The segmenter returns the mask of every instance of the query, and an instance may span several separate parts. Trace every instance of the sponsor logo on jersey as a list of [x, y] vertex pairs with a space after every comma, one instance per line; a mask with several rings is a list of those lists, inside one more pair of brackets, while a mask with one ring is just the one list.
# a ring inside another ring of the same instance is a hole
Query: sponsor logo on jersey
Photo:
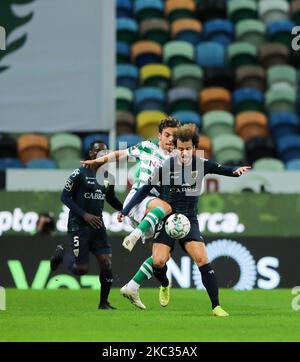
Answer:
[[67, 179], [67, 180], [64, 187], [65, 190], [70, 192], [74, 184], [74, 183], [71, 179]]

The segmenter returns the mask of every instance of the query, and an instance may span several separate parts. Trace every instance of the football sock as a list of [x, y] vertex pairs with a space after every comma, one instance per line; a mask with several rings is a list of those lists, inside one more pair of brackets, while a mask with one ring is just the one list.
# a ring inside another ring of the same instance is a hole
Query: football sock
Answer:
[[107, 268], [105, 269], [101, 269], [99, 278], [101, 286], [100, 291], [100, 305], [101, 303], [105, 303], [107, 302], [109, 293], [113, 282], [113, 277], [112, 270], [111, 268]]
[[143, 233], [144, 233], [150, 229], [152, 227], [153, 230], [155, 230], [155, 226], [167, 215], [164, 209], [160, 207], [156, 207], [156, 208], [151, 209], [143, 219], [139, 225], [136, 227]]
[[73, 266], [75, 262], [75, 257], [69, 254], [65, 253], [64, 252], [63, 259], [63, 264], [68, 271], [73, 274], [74, 274], [74, 271]]
[[169, 281], [167, 277], [167, 265], [166, 265], [162, 268], [161, 268], [153, 266], [153, 273], [156, 278], [161, 284], [163, 287], [167, 287], [169, 285]]
[[207, 291], [212, 304], [212, 308], [214, 309], [219, 304], [218, 289], [217, 278], [216, 278], [214, 270], [212, 268], [210, 263], [206, 264], [206, 265], [199, 267], [199, 270], [201, 274], [202, 280], [202, 282]]
[[153, 260], [152, 256], [150, 257], [144, 261], [137, 273], [136, 273], [132, 279], [132, 280], [140, 286], [144, 283], [143, 282], [151, 278], [153, 274]]

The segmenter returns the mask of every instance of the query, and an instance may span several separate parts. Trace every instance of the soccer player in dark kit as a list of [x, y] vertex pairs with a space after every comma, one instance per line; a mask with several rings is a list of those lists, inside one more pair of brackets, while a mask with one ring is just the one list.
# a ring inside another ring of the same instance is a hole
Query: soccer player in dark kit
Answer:
[[[172, 213], [184, 214], [190, 221], [191, 227], [187, 236], [177, 241], [183, 249], [194, 261], [197, 265], [201, 274], [203, 284], [207, 291], [212, 305], [213, 315], [221, 317], [230, 315], [222, 309], [219, 303], [219, 295], [216, 275], [209, 262], [203, 238], [200, 233], [197, 217], [198, 211], [198, 202], [200, 194], [203, 177], [207, 174], [218, 174], [226, 176], [237, 177], [248, 171], [251, 167], [234, 167], [224, 166], [200, 157], [194, 154], [196, 145], [198, 144], [198, 136], [194, 124], [187, 124], [178, 128], [175, 134], [174, 142], [177, 149], [177, 155], [166, 160], [163, 165], [155, 170], [151, 179], [148, 184], [139, 189], [130, 202], [122, 211], [122, 215], [127, 215], [131, 208], [138, 203], [155, 187], [160, 193], [159, 197], [169, 203], [172, 208]], [[167, 277], [167, 263], [170, 253], [174, 248], [176, 240], [172, 239], [167, 233], [164, 226], [167, 216], [157, 227], [153, 242], [152, 254], [153, 258], [153, 272], [158, 281], [161, 283], [160, 294], [160, 299], [166, 299], [161, 301], [161, 305], [167, 305], [169, 298], [169, 281]]]
[[[61, 201], [70, 209], [68, 221], [68, 233], [73, 251], [73, 255], [68, 254], [63, 245], [57, 245], [56, 250], [50, 261], [52, 271], [56, 270], [61, 263], [73, 274], [78, 275], [85, 275], [88, 271], [89, 252], [93, 253], [98, 261], [100, 272], [99, 278], [101, 286], [99, 308], [107, 310], [111, 309], [115, 309], [108, 301], [108, 296], [113, 282], [112, 265], [112, 249], [107, 237], [106, 229], [103, 222], [102, 215], [105, 199], [114, 208], [119, 211], [122, 209], [122, 204], [115, 195], [113, 176], [102, 168], [100, 170], [82, 167], [78, 169], [75, 169], [66, 182], [64, 189], [61, 195]], [[106, 145], [101, 141], [95, 141], [90, 146], [89, 156], [92, 160], [98, 157], [99, 152], [104, 154], [107, 149]]]

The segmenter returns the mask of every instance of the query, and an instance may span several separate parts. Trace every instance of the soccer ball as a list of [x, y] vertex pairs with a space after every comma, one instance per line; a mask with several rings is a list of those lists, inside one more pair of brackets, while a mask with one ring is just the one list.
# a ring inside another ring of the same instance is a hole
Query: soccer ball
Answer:
[[181, 239], [185, 237], [189, 232], [191, 227], [189, 219], [184, 215], [182, 214], [174, 214], [170, 216], [169, 216], [165, 224], [165, 229], [167, 233], [171, 238], [176, 239]]

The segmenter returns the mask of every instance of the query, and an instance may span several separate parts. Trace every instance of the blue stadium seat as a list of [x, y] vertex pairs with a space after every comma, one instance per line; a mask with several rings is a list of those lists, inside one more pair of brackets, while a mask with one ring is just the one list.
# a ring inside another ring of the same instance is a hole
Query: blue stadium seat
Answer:
[[204, 23], [204, 31], [203, 29], [205, 39], [208, 41], [219, 43], [224, 46], [227, 47], [234, 39], [235, 29], [234, 31], [234, 26], [231, 21], [222, 19], [213, 19], [215, 20], [211, 20]]
[[132, 90], [134, 90], [138, 87], [139, 83], [139, 74], [138, 70], [134, 65], [130, 64], [118, 64], [117, 67], [117, 86], [128, 88]]
[[23, 166], [19, 159], [13, 158], [0, 158], [0, 169], [15, 168], [22, 168]]
[[136, 0], [134, 4], [134, 10], [136, 15], [137, 15], [142, 11], [146, 9], [154, 9], [158, 10], [162, 12], [164, 11], [164, 5], [163, 1], [159, 0]]
[[286, 163], [286, 169], [291, 171], [295, 170], [299, 171], [300, 169], [300, 158], [296, 159], [294, 159]]
[[136, 113], [142, 112], [148, 110], [159, 110], [163, 111], [165, 107], [165, 92], [163, 92], [160, 88], [150, 87], [142, 87], [138, 89], [137, 89], [134, 94], [134, 101], [135, 109]]
[[93, 134], [86, 136], [83, 140], [83, 147], [84, 155], [87, 156], [90, 148], [90, 144], [95, 141], [103, 141], [108, 147], [109, 145], [109, 135], [105, 133], [95, 133], [97, 134]]
[[196, 90], [186, 87], [176, 87], [169, 89], [169, 90], [167, 94], [169, 111], [173, 112], [185, 110], [197, 111], [199, 109], [198, 102], [198, 93]]
[[56, 168], [56, 164], [52, 160], [42, 158], [44, 159], [34, 159], [26, 163], [26, 168], [33, 169], [54, 169]]
[[206, 67], [224, 67], [225, 65], [225, 52], [224, 48], [221, 44], [214, 42], [204, 42], [196, 46], [196, 63], [201, 66]]
[[288, 112], [281, 112], [277, 113], [274, 113], [270, 115], [269, 122], [269, 127], [274, 138], [278, 138], [283, 136], [296, 134], [300, 129], [300, 127], [299, 129], [300, 123], [299, 118], [296, 113]]
[[127, 43], [118, 41], [117, 44], [117, 50], [116, 48], [117, 53], [118, 63], [122, 63], [130, 61], [130, 47]]
[[[136, 134], [126, 134], [119, 136], [116, 141], [116, 149], [119, 149], [120, 145], [121, 147], [120, 143], [123, 143], [122, 148], [122, 149], [125, 148], [133, 146], [144, 140], [144, 138]], [[126, 142], [126, 146], [125, 144]]]
[[237, 113], [245, 111], [263, 111], [264, 109], [264, 96], [262, 92], [255, 88], [249, 88], [245, 87], [247, 88], [242, 88], [238, 89], [233, 92], [233, 106], [235, 113]]
[[292, 34], [292, 30], [296, 25], [294, 22], [286, 20], [280, 20], [267, 24], [267, 28], [266, 31], [268, 39], [285, 44], [285, 45], [290, 47], [291, 46]]
[[290, 136], [285, 136], [278, 139], [277, 142], [277, 147], [279, 158], [285, 163], [286, 163], [294, 159], [299, 159], [300, 157], [300, 136], [298, 135], [288, 135]]
[[133, 16], [133, 2], [130, 0], [117, 0], [117, 18], [132, 18]]
[[176, 118], [183, 124], [189, 123], [193, 123], [197, 125], [200, 131], [202, 127], [202, 122], [200, 114], [195, 112], [189, 111], [177, 111], [172, 114], [172, 116]]
[[117, 39], [130, 45], [137, 39], [138, 35], [138, 26], [137, 22], [133, 19], [127, 18], [117, 18], [116, 25], [117, 35]]

